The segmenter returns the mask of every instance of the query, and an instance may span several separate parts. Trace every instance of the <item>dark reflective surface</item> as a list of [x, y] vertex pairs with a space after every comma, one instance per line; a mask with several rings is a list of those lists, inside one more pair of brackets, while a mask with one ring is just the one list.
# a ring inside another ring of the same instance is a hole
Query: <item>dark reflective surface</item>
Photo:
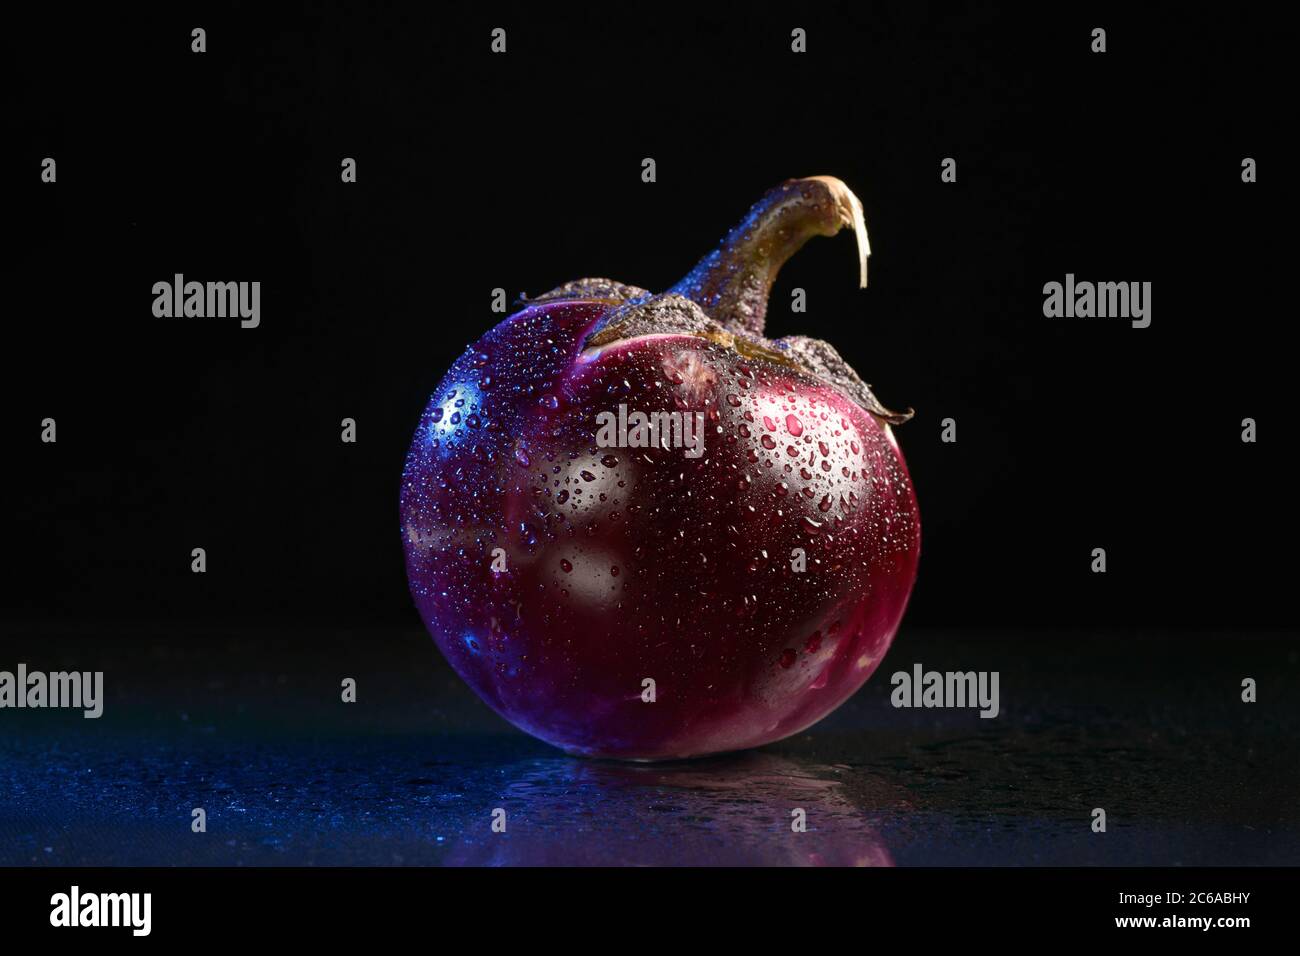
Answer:
[[[111, 638], [14, 631], [5, 658], [52, 670], [78, 663], [106, 670], [106, 716], [95, 722], [67, 712], [0, 712], [0, 864], [231, 865], [319, 864], [936, 865], [1219, 865], [1300, 863], [1297, 659], [1289, 640], [1090, 635], [1019, 636], [904, 634], [874, 680], [846, 706], [809, 732], [757, 751], [686, 763], [636, 764], [573, 759], [513, 731], [474, 699], [417, 635], [327, 635], [307, 645], [294, 635], [230, 635], [221, 655], [185, 651], [184, 635], [162, 633], [125, 654]], [[889, 675], [916, 661], [937, 669], [987, 668], [1001, 671], [1001, 717], [982, 721], [973, 712], [894, 709], [889, 702]], [[1240, 703], [1238, 675], [1254, 675], [1261, 685], [1259, 704]], [[341, 677], [358, 679], [358, 703], [339, 702]], [[1107, 833], [1093, 833], [1088, 823], [1094, 806], [1107, 809]], [[207, 810], [207, 833], [190, 832], [193, 807]], [[505, 810], [506, 833], [492, 833], [492, 811]], [[807, 832], [791, 830], [794, 810], [805, 811]]]
[[[459, 864], [567, 864], [706, 865], [722, 862], [735, 865], [813, 865], [886, 866], [893, 862], [873, 826], [874, 815], [849, 798], [842, 769], [767, 753], [750, 753], [666, 766], [582, 762], [561, 756], [516, 762], [501, 769], [507, 781], [500, 804], [512, 819], [522, 822], [509, 839], [468, 839], [457, 844], [448, 862]], [[807, 829], [795, 832], [798, 811], [802, 812]]]

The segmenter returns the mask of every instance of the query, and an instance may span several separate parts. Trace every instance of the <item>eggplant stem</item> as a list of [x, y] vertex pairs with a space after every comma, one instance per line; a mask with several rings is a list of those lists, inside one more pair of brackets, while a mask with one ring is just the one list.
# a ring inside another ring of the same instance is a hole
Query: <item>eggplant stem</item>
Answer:
[[860, 288], [867, 285], [867, 263], [870, 247], [861, 203], [844, 182], [828, 175], [789, 180], [773, 189], [755, 204], [741, 223], [682, 280], [670, 290], [694, 301], [716, 322], [751, 335], [762, 336], [768, 297], [780, 267], [814, 235], [832, 236], [844, 228], [852, 228], [857, 242]]

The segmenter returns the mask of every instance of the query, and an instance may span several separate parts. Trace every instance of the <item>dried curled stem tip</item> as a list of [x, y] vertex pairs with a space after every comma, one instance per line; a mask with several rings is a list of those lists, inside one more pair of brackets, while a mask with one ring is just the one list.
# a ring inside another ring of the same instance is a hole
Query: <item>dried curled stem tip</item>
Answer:
[[768, 192], [724, 239], [720, 246], [699, 262], [693, 270], [670, 291], [691, 299], [718, 323], [752, 335], [762, 336], [768, 297], [780, 267], [814, 235], [832, 236], [847, 226], [853, 228], [858, 248], [860, 286], [867, 285], [867, 259], [871, 253], [861, 203], [844, 182], [830, 175], [789, 180]]
[[845, 227], [851, 227], [854, 231], [858, 249], [860, 269], [860, 288], [866, 288], [868, 283], [868, 260], [871, 253], [863, 209], [861, 202], [842, 180], [828, 176], [815, 176], [808, 179], [822, 183], [826, 186], [835, 202], [840, 215], [840, 222]]

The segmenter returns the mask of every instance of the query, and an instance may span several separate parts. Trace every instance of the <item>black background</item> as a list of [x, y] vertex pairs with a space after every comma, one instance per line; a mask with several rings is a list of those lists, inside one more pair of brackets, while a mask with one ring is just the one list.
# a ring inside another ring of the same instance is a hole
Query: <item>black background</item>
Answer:
[[[0, 614], [12, 621], [419, 624], [405, 582], [396, 511], [402, 460], [424, 402], [455, 356], [494, 324], [491, 289], [536, 295], [571, 278], [606, 275], [659, 291], [683, 276], [766, 189], [790, 176], [838, 175], [863, 199], [873, 247], [870, 289], [858, 291], [851, 239], [814, 241], [781, 272], [768, 322], [771, 335], [806, 334], [832, 341], [888, 406], [918, 411], [897, 433], [917, 487], [924, 528], [920, 577], [905, 625], [1273, 628], [1291, 623], [1290, 305], [1282, 296], [1293, 251], [1278, 235], [1285, 164], [1271, 149], [1291, 110], [1277, 97], [1282, 31], [1246, 8], [1206, 14], [1173, 7], [1143, 19], [1092, 5], [1066, 14], [852, 4], [783, 11], [742, 3], [684, 14], [657, 5], [523, 14], [484, 4], [471, 16], [440, 8], [269, 11], [261, 4], [123, 17], [56, 16], [13, 25], [8, 184], [12, 185], [3, 421], [7, 564]], [[262, 324], [153, 318], [151, 285], [179, 272], [198, 280], [262, 281]], [[1153, 282], [1153, 324], [1043, 318], [1041, 286], [1070, 272], [1089, 280]], [[791, 288], [807, 289], [808, 314], [788, 313]], [[1092, 27], [1108, 29], [1108, 53], [1089, 53]], [[39, 182], [42, 157], [57, 158], [58, 184]], [[507, 28], [508, 54], [488, 52], [494, 26]], [[808, 54], [789, 52], [792, 27], [808, 30]], [[339, 442], [341, 418], [357, 419], [358, 444]], [[1240, 182], [1244, 156], [1259, 161], [1260, 183]], [[58, 419], [58, 444], [40, 443], [40, 421]], [[358, 183], [340, 183], [342, 157], [357, 158]], [[191, 548], [207, 549], [208, 573], [190, 573]], [[206, 27], [208, 53], [190, 53], [192, 27]], [[1090, 573], [1092, 548], [1107, 549], [1108, 574]], [[957, 419], [958, 443], [940, 443], [942, 418]], [[1259, 421], [1258, 444], [1240, 442], [1245, 416]], [[940, 182], [941, 159], [957, 159], [957, 183]], [[641, 182], [642, 158], [656, 159], [658, 182]]]

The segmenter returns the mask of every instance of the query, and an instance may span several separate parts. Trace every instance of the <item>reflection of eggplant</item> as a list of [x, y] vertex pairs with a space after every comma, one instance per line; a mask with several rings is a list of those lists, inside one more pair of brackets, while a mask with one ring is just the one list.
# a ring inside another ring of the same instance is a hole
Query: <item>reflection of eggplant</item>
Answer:
[[[490, 834], [486, 810], [454, 843], [445, 862], [456, 865], [777, 865], [889, 866], [893, 861], [864, 811], [850, 801], [834, 769], [764, 753], [749, 753], [692, 763], [633, 764], [576, 761], [560, 757], [526, 761], [504, 768], [504, 779], [509, 781], [496, 804], [507, 811], [506, 833]], [[800, 808], [806, 813], [807, 832], [792, 831], [792, 812]]]
[[[660, 295], [607, 279], [578, 279], [532, 301], [472, 346], [444, 377], [421, 419], [407, 459], [401, 490], [401, 520], [411, 592], [427, 627], [458, 675], [514, 725], [576, 754], [648, 759], [694, 756], [758, 746], [806, 728], [839, 706], [873, 673], [894, 637], [915, 579], [921, 529], [912, 484], [890, 426], [906, 418], [885, 408], [829, 344], [798, 336], [773, 341], [763, 335], [768, 295], [781, 265], [809, 239], [850, 227], [859, 241], [860, 280], [865, 284], [867, 246], [861, 204], [837, 178], [790, 179], [766, 194], [737, 227], [676, 286]], [[646, 679], [655, 684], [654, 703], [642, 699]]]

